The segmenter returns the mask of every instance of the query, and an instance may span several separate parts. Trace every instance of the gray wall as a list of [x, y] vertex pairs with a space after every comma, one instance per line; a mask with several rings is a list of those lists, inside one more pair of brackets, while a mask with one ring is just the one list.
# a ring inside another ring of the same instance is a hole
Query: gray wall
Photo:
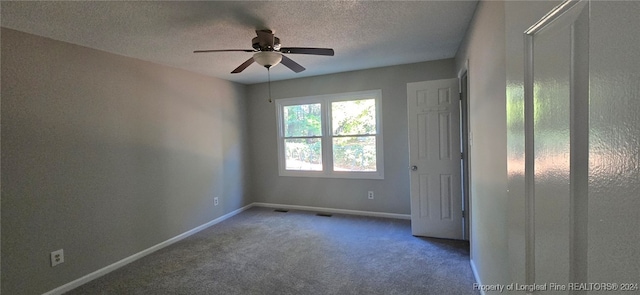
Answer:
[[[587, 235], [588, 249], [588, 282], [640, 282], [640, 116], [640, 71], [640, 58], [637, 51], [640, 46], [640, 36], [638, 32], [638, 16], [640, 12], [640, 2], [635, 1], [613, 2], [592, 1], [591, 6], [589, 40], [589, 89], [590, 93], [589, 120], [588, 217]], [[631, 292], [619, 292], [615, 294], [625, 294]]]
[[[588, 138], [588, 169], [581, 170], [587, 159], [571, 163], [572, 180], [588, 180], [587, 191], [573, 184], [576, 204], [587, 204], [585, 208], [572, 208], [579, 224], [573, 224], [572, 233], [567, 237], [567, 228], [551, 229], [546, 239], [558, 233], [564, 234], [563, 239], [571, 238], [570, 246], [562, 251], [549, 251], [539, 247], [535, 251], [536, 260], [556, 261], [557, 266], [548, 263], [536, 265], [536, 275], [567, 268], [566, 261], [584, 269], [574, 269], [573, 279], [585, 282], [636, 282], [640, 274], [640, 232], [636, 230], [640, 225], [640, 199], [637, 194], [640, 189], [640, 126], [637, 115], [640, 111], [640, 88], [638, 87], [640, 60], [633, 48], [640, 46], [637, 30], [637, 15], [640, 11], [640, 2], [608, 2], [592, 1], [589, 28], [589, 127], [575, 130], [575, 134], [586, 134]], [[523, 99], [524, 61], [523, 33], [527, 28], [555, 6], [560, 1], [500, 2], [481, 1], [478, 6], [472, 25], [456, 57], [456, 67], [460, 71], [468, 58], [471, 101], [471, 122], [473, 135], [471, 192], [473, 221], [471, 240], [472, 259], [483, 284], [525, 283], [525, 204]], [[536, 220], [557, 218], [554, 212], [536, 212]], [[555, 178], [536, 179], [536, 184], [553, 183]], [[623, 294], [629, 292], [585, 292], [585, 294]], [[549, 283], [540, 275], [538, 284]], [[568, 292], [548, 292], [556, 295]]]
[[456, 56], [456, 67], [458, 72], [464, 71], [468, 59], [469, 103], [469, 119], [471, 139], [472, 144], [469, 149], [470, 169], [470, 186], [471, 226], [470, 230], [471, 256], [474, 265], [479, 273], [481, 282], [507, 283], [509, 275], [508, 262], [504, 257], [508, 246], [507, 231], [507, 206], [506, 131], [505, 96], [505, 76], [504, 3], [495, 1], [482, 1], [478, 5], [469, 30]]
[[[246, 86], [15, 31], [2, 28], [2, 140], [1, 144], [2, 162], [2, 294], [41, 294], [205, 223], [251, 202], [247, 195], [245, 109]], [[62, 248], [65, 252], [65, 263], [53, 268], [49, 266], [49, 252]], [[220, 197], [220, 206], [213, 207], [213, 196]]]
[[[453, 59], [373, 69], [282, 81], [272, 82], [272, 95], [274, 99], [377, 89], [382, 89], [382, 114], [383, 128], [385, 180], [369, 180], [293, 177], [282, 177], [278, 175], [275, 105], [268, 103], [268, 89], [265, 83], [248, 86], [248, 115], [251, 147], [252, 195], [260, 202], [382, 212], [391, 213], [410, 214], [407, 113], [406, 96], [406, 83], [455, 77]], [[375, 200], [367, 200], [367, 191], [375, 191]]]

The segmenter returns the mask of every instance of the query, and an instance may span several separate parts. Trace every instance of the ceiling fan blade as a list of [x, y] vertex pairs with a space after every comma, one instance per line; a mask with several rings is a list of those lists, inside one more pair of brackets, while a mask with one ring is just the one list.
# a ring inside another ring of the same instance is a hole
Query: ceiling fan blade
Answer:
[[272, 31], [268, 30], [256, 30], [256, 35], [257, 33], [259, 43], [269, 48], [273, 48], [274, 46], [274, 35]]
[[236, 73], [240, 73], [241, 72], [253, 63], [254, 61], [253, 57], [252, 57], [246, 61], [239, 66], [231, 72], [232, 74]]
[[220, 50], [195, 50], [194, 53], [200, 53], [217, 52], [256, 52], [256, 50], [242, 49], [224, 49]]
[[290, 69], [297, 73], [301, 72], [305, 70], [305, 68], [296, 62], [287, 57], [283, 55], [282, 54], [282, 58], [281, 63]]
[[330, 56], [334, 56], [334, 50], [330, 48], [319, 48], [299, 47], [287, 47], [279, 49], [281, 53], [300, 54], [321, 55]]

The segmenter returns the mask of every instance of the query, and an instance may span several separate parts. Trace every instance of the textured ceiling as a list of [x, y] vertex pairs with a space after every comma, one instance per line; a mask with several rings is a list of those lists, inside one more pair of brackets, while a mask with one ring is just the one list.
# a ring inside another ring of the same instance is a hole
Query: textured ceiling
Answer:
[[131, 2], [117, 1], [99, 2], [83, 1], [61, 2], [1, 1], [1, 26], [34, 34], [144, 60], [167, 65], [246, 84], [264, 82], [267, 78], [266, 70], [255, 63], [240, 74], [229, 74], [232, 70], [250, 57], [253, 53], [235, 52], [193, 54], [194, 49], [251, 49], [251, 41], [257, 29], [272, 29], [284, 47], [329, 47], [335, 49], [335, 56], [287, 55], [308, 69], [297, 74], [280, 65], [271, 69], [271, 80], [279, 80], [454, 57], [476, 7], [476, 1], [316, 1], [312, 2], [252, 1], [205, 1], [201, 2], [179, 1], [174, 2], [146, 1]]

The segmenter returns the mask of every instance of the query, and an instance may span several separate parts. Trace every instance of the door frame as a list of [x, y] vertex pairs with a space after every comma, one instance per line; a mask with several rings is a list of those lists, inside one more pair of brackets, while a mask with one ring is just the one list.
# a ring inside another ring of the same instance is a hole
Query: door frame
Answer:
[[470, 139], [471, 137], [469, 103], [470, 103], [469, 84], [468, 65], [469, 61], [467, 59], [464, 65], [458, 74], [459, 83], [460, 105], [460, 140], [462, 157], [461, 162], [461, 171], [462, 201], [464, 213], [463, 230], [463, 239], [469, 241], [471, 240], [471, 222], [472, 218], [471, 201], [471, 192], [470, 188], [471, 180], [471, 157], [470, 148], [471, 144]]
[[[588, 148], [589, 138], [589, 95], [588, 88], [590, 76], [574, 71], [574, 65], [581, 62], [584, 68], [586, 62], [586, 72], [589, 73], [589, 62], [588, 53], [575, 56], [575, 39], [572, 39], [570, 86], [571, 91], [569, 96], [570, 104], [570, 171], [569, 230], [569, 282], [588, 282], [587, 266], [588, 256], [587, 249], [588, 199], [578, 197], [588, 195], [588, 166], [589, 152]], [[591, 0], [564, 0], [524, 32], [524, 53], [525, 57], [523, 86], [524, 94], [525, 170], [525, 284], [535, 284], [536, 278], [536, 269], [535, 198], [535, 136], [534, 129], [535, 121], [534, 112], [535, 108], [534, 85], [535, 80], [534, 71], [534, 40], [537, 34], [543, 32], [550, 25], [565, 17], [578, 17], [582, 8], [587, 9], [588, 15]], [[584, 83], [588, 87], [576, 87], [576, 81]], [[589, 38], [588, 33], [582, 42], [588, 43]], [[571, 38], [575, 38], [573, 29]], [[581, 169], [582, 173], [575, 173]]]

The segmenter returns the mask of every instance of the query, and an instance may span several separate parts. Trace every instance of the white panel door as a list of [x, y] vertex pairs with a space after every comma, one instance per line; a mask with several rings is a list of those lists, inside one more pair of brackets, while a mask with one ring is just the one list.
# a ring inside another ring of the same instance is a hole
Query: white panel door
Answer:
[[461, 172], [460, 137], [458, 78], [410, 83], [407, 84], [407, 96], [411, 174], [410, 181], [412, 235], [423, 236], [454, 239], [463, 239], [462, 223]]

